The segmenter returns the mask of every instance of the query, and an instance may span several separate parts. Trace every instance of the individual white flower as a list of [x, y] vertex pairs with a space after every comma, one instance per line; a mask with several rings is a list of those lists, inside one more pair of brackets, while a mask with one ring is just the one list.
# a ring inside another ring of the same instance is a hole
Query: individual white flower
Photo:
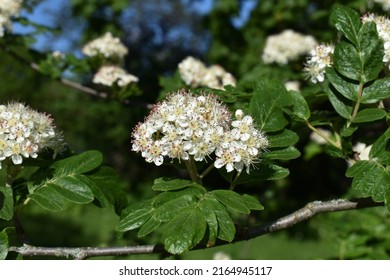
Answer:
[[51, 148], [57, 151], [63, 147], [62, 135], [56, 131], [52, 118], [48, 114], [39, 113], [20, 103], [14, 103], [16, 102], [5, 105], [0, 105], [0, 163], [8, 158], [10, 158], [13, 164], [17, 165], [22, 163], [24, 158], [36, 158], [41, 150], [47, 148]]
[[125, 45], [121, 42], [119, 38], [114, 37], [109, 31], [102, 36], [89, 42], [83, 47], [82, 52], [87, 56], [92, 57], [96, 56], [101, 55], [107, 58], [117, 57], [121, 59], [129, 52]]
[[64, 59], [65, 59], [66, 55], [65, 57], [65, 54], [58, 50], [56, 50], [52, 52], [52, 54], [53, 58], [60, 61]]
[[334, 45], [330, 44], [320, 44], [310, 51], [310, 55], [307, 59], [304, 69], [308, 78], [314, 83], [323, 82], [325, 77], [325, 69], [333, 64], [332, 57], [334, 50]]
[[216, 260], [231, 260], [231, 256], [228, 254], [224, 252], [220, 251], [218, 252], [217, 252], [213, 255], [213, 259]]
[[18, 17], [19, 15], [20, 9], [21, 11], [23, 1], [21, 0], [0, 0], [0, 37], [4, 36], [5, 29], [10, 30], [12, 29], [12, 18], [14, 17]]
[[262, 54], [262, 58], [265, 64], [277, 63], [278, 64], [284, 65], [293, 60], [295, 60], [301, 56], [307, 54], [317, 43], [313, 36], [308, 35], [304, 35], [289, 29], [285, 30], [279, 34], [272, 35], [267, 37], [264, 49]]
[[120, 87], [124, 87], [131, 83], [136, 82], [138, 82], [138, 78], [132, 74], [128, 74], [125, 70], [117, 66], [102, 66], [94, 76], [93, 81], [93, 83], [98, 84], [100, 84], [108, 86], [113, 86], [116, 82]]
[[185, 84], [192, 87], [199, 87], [203, 86], [216, 89], [222, 89], [226, 86], [229, 85], [236, 86], [236, 81], [233, 75], [227, 72], [222, 66], [218, 65], [212, 65], [208, 67], [201, 61], [193, 57], [189, 56], [179, 63], [178, 67], [180, 75]]
[[384, 48], [384, 54], [383, 59], [382, 61], [386, 63], [389, 67], [390, 70], [390, 19], [384, 16], [380, 16], [370, 13], [368, 14], [367, 14], [362, 17], [362, 21], [363, 23], [368, 22], [374, 22], [376, 25], [378, 36], [382, 39]]
[[365, 143], [357, 142], [353, 147], [353, 151], [359, 154], [359, 160], [369, 160], [369, 154], [372, 147], [372, 145], [368, 145], [368, 147]]
[[286, 81], [284, 84], [285, 87], [287, 91], [300, 91], [300, 82], [298, 81]]

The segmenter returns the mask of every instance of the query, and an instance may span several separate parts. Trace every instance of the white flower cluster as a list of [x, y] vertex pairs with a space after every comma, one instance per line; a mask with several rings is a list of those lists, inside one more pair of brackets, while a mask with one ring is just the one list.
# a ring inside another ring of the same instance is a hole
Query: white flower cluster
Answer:
[[384, 16], [380, 16], [370, 13], [371, 14], [367, 14], [362, 17], [362, 21], [363, 23], [368, 22], [375, 22], [379, 37], [383, 40], [384, 44], [384, 53], [383, 62], [384, 62], [389, 65], [389, 69], [390, 67], [390, 19]]
[[119, 38], [114, 37], [109, 31], [102, 36], [98, 38], [93, 40], [85, 45], [81, 51], [87, 56], [92, 57], [100, 55], [104, 56], [105, 58], [109, 58], [116, 57], [122, 59], [129, 52], [125, 45], [121, 42]]
[[222, 89], [226, 86], [229, 85], [236, 86], [236, 81], [232, 74], [225, 71], [225, 69], [219, 65], [214, 65], [207, 67], [204, 63], [197, 59], [193, 57], [189, 56], [179, 63], [178, 67], [180, 75], [185, 84], [194, 87], [206, 86], [207, 87], [217, 89]]
[[132, 135], [132, 150], [141, 153], [147, 162], [153, 162], [158, 166], [162, 164], [165, 157], [187, 161], [192, 156], [195, 161], [206, 161], [215, 153], [216, 159], [213, 165], [217, 168], [225, 167], [228, 172], [235, 170], [241, 172], [245, 166], [248, 173], [251, 165], [257, 162], [262, 152], [268, 145], [268, 139], [254, 127], [253, 119], [249, 116], [245, 116], [241, 110], [236, 111], [236, 120], [232, 121], [230, 112], [226, 106], [221, 103], [217, 96], [209, 94], [194, 95], [190, 92], [181, 90], [171, 94], [164, 100], [156, 105], [144, 122], [138, 124], [134, 129]]
[[308, 78], [314, 83], [320, 82], [324, 82], [325, 69], [333, 64], [332, 57], [334, 50], [334, 45], [330, 44], [320, 44], [310, 51], [310, 55], [307, 59], [304, 69]]
[[18, 17], [20, 11], [22, 7], [22, 0], [0, 0], [0, 37], [3, 37], [5, 29], [11, 30], [12, 28], [12, 17]]
[[284, 31], [279, 34], [269, 36], [266, 40], [266, 43], [263, 51], [262, 58], [265, 64], [277, 63], [283, 65], [287, 64], [288, 62], [296, 59], [303, 55], [307, 54], [317, 43], [314, 37], [308, 35], [304, 35], [289, 29]]
[[22, 164], [23, 158], [36, 158], [38, 153], [45, 148], [51, 148], [56, 149], [63, 145], [62, 139], [60, 134], [56, 133], [52, 118], [46, 114], [40, 113], [20, 103], [10, 103], [7, 105], [0, 105], [0, 169], [1, 167], [1, 162], [10, 157], [14, 165]]
[[120, 87], [124, 87], [133, 82], [138, 82], [138, 78], [135, 76], [128, 73], [123, 69], [117, 66], [102, 66], [94, 76], [93, 81], [93, 83], [98, 84], [100, 84], [108, 86], [113, 86], [116, 82]]

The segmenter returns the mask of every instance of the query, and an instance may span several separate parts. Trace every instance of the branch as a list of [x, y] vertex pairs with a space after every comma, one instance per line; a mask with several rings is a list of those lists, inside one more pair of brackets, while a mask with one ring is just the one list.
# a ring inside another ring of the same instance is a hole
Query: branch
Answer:
[[155, 245], [133, 246], [111, 247], [107, 248], [85, 247], [72, 248], [66, 247], [39, 247], [25, 244], [20, 247], [10, 247], [8, 251], [16, 252], [24, 256], [47, 256], [67, 258], [71, 257], [75, 259], [84, 259], [88, 257], [109, 256], [134, 255], [139, 254], [165, 253], [164, 249], [162, 245]]
[[[324, 213], [359, 209], [373, 207], [382, 206], [385, 204], [375, 202], [370, 199], [359, 199], [350, 201], [342, 199], [321, 202], [323, 201], [316, 201], [309, 203], [302, 208], [294, 212], [275, 221], [262, 225], [256, 227], [244, 228], [238, 231], [236, 239], [233, 242], [252, 239], [272, 232], [276, 232], [293, 226], [298, 223], [309, 219], [320, 213]], [[25, 244], [21, 247], [9, 247], [9, 252], [16, 252], [24, 256], [51, 256], [67, 258], [72, 257], [76, 259], [83, 259], [91, 257], [104, 256], [114, 256], [129, 255], [144, 254], [161, 253], [165, 255], [170, 255], [165, 250], [163, 245], [126, 246], [120, 247], [103, 248], [87, 247], [70, 248], [66, 247], [38, 247]], [[203, 249], [207, 248], [204, 244], [194, 249]], [[228, 244], [227, 242], [219, 242], [216, 246]]]
[[282, 230], [291, 227], [296, 224], [309, 219], [321, 213], [325, 213], [341, 211], [360, 209], [380, 206], [384, 206], [384, 203], [375, 202], [370, 199], [362, 199], [350, 200], [339, 199], [335, 200], [327, 201], [324, 202], [320, 201], [316, 201], [309, 203], [302, 208], [294, 212], [275, 221], [256, 227], [247, 228], [244, 233], [241, 240], [251, 239], [265, 234]]
[[[58, 78], [57, 81], [66, 86], [77, 90], [90, 95], [104, 99], [107, 99], [110, 95], [106, 92], [98, 91], [90, 87], [85, 86], [81, 84], [71, 80], [63, 78]], [[27, 59], [23, 57], [16, 52], [9, 48], [5, 46], [0, 44], [0, 48], [2, 49], [13, 58], [20, 63], [25, 65], [29, 67], [35, 71], [43, 75], [38, 64], [31, 62]], [[127, 105], [142, 106], [148, 109], [152, 109], [154, 105], [150, 104], [137, 102], [131, 102], [128, 100], [121, 100], [121, 102]]]

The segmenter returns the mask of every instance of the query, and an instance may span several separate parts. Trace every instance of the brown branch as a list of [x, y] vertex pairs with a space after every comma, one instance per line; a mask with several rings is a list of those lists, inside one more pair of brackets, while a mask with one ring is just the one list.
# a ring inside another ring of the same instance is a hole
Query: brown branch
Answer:
[[[236, 239], [233, 242], [252, 239], [269, 233], [279, 231], [293, 226], [298, 223], [309, 219], [320, 213], [326, 213], [359, 209], [372, 207], [383, 206], [385, 203], [378, 203], [368, 199], [350, 200], [339, 199], [324, 202], [320, 201], [315, 201], [310, 203], [298, 210], [275, 221], [262, 225], [256, 227], [244, 228], [238, 231]], [[16, 252], [24, 256], [52, 256], [66, 258], [72, 257], [76, 259], [82, 259], [99, 256], [116, 256], [127, 255], [144, 254], [161, 253], [165, 255], [169, 255], [162, 245], [127, 246], [106, 248], [86, 247], [71, 248], [65, 247], [38, 247], [24, 244], [22, 247], [10, 247], [9, 252]], [[205, 249], [206, 245], [196, 246], [196, 249]], [[228, 244], [226, 242], [220, 242], [216, 246]]]

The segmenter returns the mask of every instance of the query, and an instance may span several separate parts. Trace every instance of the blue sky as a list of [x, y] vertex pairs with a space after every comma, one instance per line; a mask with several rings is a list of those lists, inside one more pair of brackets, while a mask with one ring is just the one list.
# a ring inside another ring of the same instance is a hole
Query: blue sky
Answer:
[[[52, 0], [45, 0], [38, 4], [31, 13], [29, 13], [23, 9], [20, 15], [27, 18], [32, 22], [42, 25], [50, 27], [55, 27], [54, 24], [55, 20], [54, 15], [58, 13], [69, 1], [59, 0], [54, 1]], [[58, 50], [65, 52], [70, 51], [71, 45], [69, 41], [65, 38], [58, 38], [54, 41], [50, 41], [50, 37], [49, 34], [41, 34], [38, 36], [36, 36], [37, 42], [33, 45], [37, 50], [46, 49], [49, 42], [53, 51]], [[22, 24], [15, 23], [12, 30], [16, 33], [22, 34], [29, 33], [34, 31], [34, 27], [28, 27], [20, 25]], [[80, 30], [74, 30], [72, 36], [80, 37]]]
[[[32, 13], [28, 13], [25, 11], [21, 11], [21, 16], [26, 17], [31, 21], [45, 26], [54, 27], [53, 25], [55, 21], [52, 15], [58, 14], [65, 6], [70, 0], [45, 0], [36, 6]], [[52, 51], [59, 50], [63, 52], [71, 51], [72, 43], [66, 38], [56, 37], [56, 41], [51, 41], [49, 34], [42, 34], [36, 37], [37, 41], [33, 47], [38, 50], [46, 50], [49, 45]], [[249, 17], [250, 13], [255, 6], [258, 0], [247, 0], [243, 2], [243, 8], [238, 16], [233, 19], [233, 24], [239, 27], [243, 25]], [[212, 8], [214, 0], [200, 0], [192, 2], [192, 7], [200, 13], [205, 14], [209, 12]], [[34, 28], [29, 28], [16, 23], [15, 22], [13, 31], [20, 34], [33, 32]], [[77, 39], [81, 37], [81, 29], [70, 31], [72, 38]]]

